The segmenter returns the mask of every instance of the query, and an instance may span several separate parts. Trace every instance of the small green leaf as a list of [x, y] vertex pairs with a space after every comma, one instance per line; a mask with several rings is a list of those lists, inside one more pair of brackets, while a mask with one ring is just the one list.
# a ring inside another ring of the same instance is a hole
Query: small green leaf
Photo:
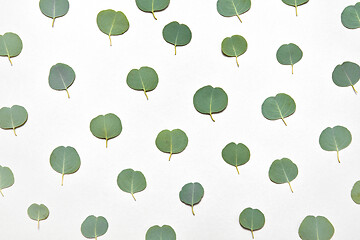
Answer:
[[175, 129], [171, 131], [167, 130], [165, 130], [161, 131], [157, 136], [155, 143], [158, 149], [163, 152], [168, 153], [170, 153], [169, 160], [170, 161], [172, 154], [176, 154], [182, 152], [187, 146], [188, 142], [188, 138], [186, 134], [186, 133], [179, 129]]
[[130, 193], [136, 202], [136, 200], [134, 196], [134, 192], [135, 193], [143, 191], [146, 187], [147, 186], [145, 176], [139, 171], [135, 171], [132, 169], [125, 169], [119, 173], [117, 180], [117, 183], [120, 189], [125, 192]]
[[341, 21], [343, 25], [347, 28], [351, 29], [355, 29], [360, 28], [360, 2], [359, 2], [354, 5], [347, 6], [343, 11], [341, 15]]
[[128, 73], [127, 78], [127, 85], [131, 88], [135, 90], [140, 90], [144, 91], [144, 93], [147, 99], [148, 99], [147, 92], [154, 90], [157, 87], [158, 83], [158, 76], [155, 70], [152, 68], [144, 66], [139, 69], [133, 69]]
[[109, 9], [108, 10], [104, 10], [99, 12], [97, 16], [97, 24], [99, 28], [101, 31], [109, 36], [110, 44], [110, 46], [112, 46], [112, 42], [111, 37], [112, 36], [120, 35], [126, 32], [129, 28], [129, 22], [127, 18], [124, 13], [120, 11], [116, 11]]
[[198, 204], [200, 202], [204, 195], [204, 190], [201, 184], [196, 182], [194, 183], [189, 183], [184, 185], [181, 190], [179, 194], [180, 201], [186, 204], [191, 206], [193, 216], [194, 215], [195, 216], [194, 210], [193, 209], [194, 205]]
[[15, 130], [15, 128], [22, 126], [27, 121], [28, 115], [28, 114], [25, 108], [21, 106], [17, 105], [13, 105], [11, 108], [5, 107], [1, 108], [0, 111], [0, 128], [5, 129], [13, 129], [15, 136], [17, 136]]
[[224, 55], [231, 57], [235, 57], [237, 65], [239, 68], [238, 57], [239, 56], [245, 53], [247, 49], [247, 42], [244, 37], [243, 37], [239, 35], [234, 35], [231, 37], [227, 37], [224, 39], [223, 40], [221, 45], [221, 49]]
[[299, 235], [302, 240], [330, 240], [334, 234], [334, 228], [332, 224], [331, 224], [329, 220], [322, 216], [316, 216], [318, 217], [311, 216], [307, 216], [302, 222], [300, 226], [298, 231]]
[[279, 49], [277, 51], [276, 56], [279, 63], [283, 65], [291, 65], [292, 69], [292, 75], [293, 73], [293, 65], [300, 61], [302, 58], [303, 54], [300, 48], [296, 45], [292, 43], [288, 43], [290, 44], [285, 44], [281, 45]]
[[155, 225], [157, 226], [152, 226], [152, 227], [148, 229], [145, 240], [176, 240], [176, 234], [172, 227], [167, 225], [163, 225], [162, 227]]
[[15, 57], [19, 55], [21, 53], [23, 46], [22, 41], [18, 35], [14, 33], [8, 32], [3, 35], [0, 35], [0, 56], [7, 56], [10, 63], [11, 63], [11, 67], [13, 65], [11, 59], [11, 57]]
[[175, 46], [175, 56], [176, 54], [176, 47], [179, 46], [184, 46], [188, 44], [191, 41], [192, 35], [191, 31], [187, 25], [183, 24], [179, 24], [178, 22], [174, 21], [165, 26], [162, 33], [165, 41]]
[[68, 0], [40, 0], [39, 5], [41, 12], [46, 16], [53, 19], [52, 23], [52, 27], [54, 27], [54, 22], [56, 17], [57, 18], [66, 15], [69, 9], [69, 4]]
[[106, 140], [106, 148], [108, 145], [108, 140], [116, 137], [120, 134], [122, 130], [122, 126], [121, 121], [117, 115], [110, 113], [105, 115], [100, 115], [95, 118], [91, 120], [90, 126], [90, 130], [95, 137]]
[[55, 90], [65, 90], [67, 93], [68, 98], [70, 98], [69, 91], [68, 93], [68, 88], [72, 85], [75, 79], [75, 73], [73, 69], [69, 66], [65, 64], [61, 63], [57, 63], [57, 64], [52, 66], [50, 70], [49, 77], [49, 79], [48, 77], [50, 87]]
[[230, 142], [232, 143], [227, 144], [222, 151], [222, 157], [226, 163], [231, 164], [229, 165], [235, 166], [238, 173], [239, 174], [238, 166], [242, 165], [248, 162], [250, 158], [250, 152], [248, 148], [244, 144], [240, 143], [236, 144], [234, 142]]
[[339, 65], [336, 66], [332, 74], [332, 77], [333, 81], [337, 86], [342, 87], [346, 87], [351, 86], [356, 95], [358, 93], [357, 92], [354, 86], [359, 80], [360, 78], [360, 67], [356, 63], [350, 62], [344, 62], [343, 64]]
[[85, 219], [81, 225], [81, 232], [84, 237], [93, 239], [94, 238], [97, 240], [97, 237], [99, 237], [103, 235], [107, 232], [108, 228], [108, 224], [107, 220], [103, 217], [102, 216], [96, 217], [94, 215], [90, 215]]
[[196, 91], [193, 98], [193, 104], [196, 110], [201, 113], [204, 114], [209, 114], [212, 120], [212, 121], [216, 122], [215, 121], [212, 116], [213, 113], [218, 113], [224, 111], [228, 104], [228, 97], [225, 91], [221, 88], [215, 87], [214, 89], [212, 86], [208, 85], [203, 87]]
[[228, 17], [237, 16], [237, 17], [241, 23], [242, 22], [239, 15], [240, 15], [246, 12], [250, 9], [251, 5], [251, 0], [218, 0], [217, 3], [217, 10], [219, 14], [225, 17]]
[[353, 201], [357, 204], [360, 204], [360, 181], [357, 181], [353, 186], [352, 190], [351, 191], [351, 197]]
[[271, 165], [269, 171], [269, 177], [272, 182], [279, 184], [288, 183], [292, 193], [293, 191], [290, 182], [296, 178], [298, 174], [298, 169], [296, 165], [290, 159], [286, 158], [282, 158], [281, 160], [275, 160]]
[[263, 102], [262, 107], [262, 113], [264, 117], [270, 120], [275, 120], [282, 119], [282, 120], [287, 127], [287, 125], [285, 121], [284, 118], [288, 117], [294, 113], [296, 109], [296, 105], [294, 100], [288, 95], [283, 93], [279, 93], [274, 97], [269, 97]]
[[240, 213], [239, 220], [240, 224], [242, 227], [251, 231], [252, 237], [254, 240], [254, 235], [253, 231], [261, 229], [264, 226], [265, 222], [265, 217], [263, 213], [259, 210], [258, 209], [246, 208]]
[[154, 14], [154, 12], [161, 11], [167, 8], [170, 2], [170, 0], [136, 0], [136, 4], [139, 9], [145, 12], [151, 12], [155, 20], [157, 20], [157, 19]]
[[3, 189], [10, 187], [14, 184], [14, 176], [11, 170], [7, 167], [2, 167], [0, 164], [0, 194], [4, 197], [3, 193], [2, 192]]
[[29, 217], [33, 220], [37, 221], [38, 225], [37, 225], [39, 230], [40, 225], [40, 221], [47, 219], [49, 215], [49, 211], [47, 207], [45, 205], [41, 204], [39, 205], [34, 203], [28, 208], [27, 212]]
[[350, 131], [346, 128], [342, 126], [336, 126], [332, 128], [330, 127], [329, 127], [323, 130], [321, 134], [319, 139], [319, 143], [322, 149], [326, 151], [336, 151], [337, 153], [337, 157], [339, 164], [340, 162], [339, 155], [339, 151], [349, 146], [352, 140], [352, 137]]
[[298, 16], [297, 7], [304, 4], [308, 2], [310, 0], [282, 0], [283, 2], [284, 3], [291, 6], [294, 6], [296, 11], [296, 16]]

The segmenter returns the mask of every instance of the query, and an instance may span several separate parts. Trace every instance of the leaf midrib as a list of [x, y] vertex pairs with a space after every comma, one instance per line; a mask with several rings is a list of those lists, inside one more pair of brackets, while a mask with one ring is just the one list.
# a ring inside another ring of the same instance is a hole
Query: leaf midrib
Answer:
[[59, 74], [59, 75], [64, 86], [65, 90], [67, 90], [67, 86], [66, 85], [63, 77], [59, 69], [58, 70], [58, 66], [55, 66], [55, 68]]

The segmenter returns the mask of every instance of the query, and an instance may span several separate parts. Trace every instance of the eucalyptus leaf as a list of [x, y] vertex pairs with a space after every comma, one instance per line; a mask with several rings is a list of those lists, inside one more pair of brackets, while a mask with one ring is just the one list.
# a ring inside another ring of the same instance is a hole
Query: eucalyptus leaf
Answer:
[[336, 151], [337, 153], [337, 157], [339, 164], [340, 162], [339, 155], [339, 151], [349, 146], [352, 140], [352, 137], [350, 131], [346, 128], [342, 126], [336, 126], [332, 128], [330, 127], [329, 127], [323, 130], [321, 134], [320, 133], [319, 143], [322, 149], [326, 151]]
[[0, 193], [4, 198], [4, 196], [2, 192], [3, 189], [10, 187], [14, 184], [14, 176], [12, 172], [9, 168], [4, 166], [4, 167], [0, 165]]
[[262, 107], [262, 113], [264, 117], [270, 120], [275, 120], [282, 119], [282, 120], [287, 127], [287, 125], [285, 121], [284, 118], [288, 117], [294, 113], [296, 109], [296, 105], [294, 100], [288, 95], [283, 93], [279, 93], [274, 97], [269, 97], [263, 102]]
[[103, 217], [102, 216], [96, 217], [94, 215], [90, 215], [85, 219], [81, 225], [81, 232], [84, 237], [97, 240], [97, 238], [103, 235], [107, 232], [108, 228], [108, 224], [107, 220]]
[[134, 193], [135, 193], [143, 191], [146, 187], [147, 185], [145, 177], [142, 172], [138, 171], [134, 171], [133, 169], [125, 169], [119, 173], [117, 180], [117, 183], [120, 189], [125, 192], [130, 193], [136, 202], [136, 199], [134, 195]]
[[139, 69], [133, 69], [128, 73], [127, 78], [127, 85], [131, 88], [135, 90], [140, 90], [144, 91], [144, 93], [147, 99], [148, 99], [147, 91], [148, 92], [153, 90], [157, 87], [158, 83], [158, 76], [155, 70], [152, 68], [144, 66]]
[[359, 2], [354, 5], [347, 6], [343, 11], [341, 15], [341, 21], [343, 25], [347, 28], [351, 29], [355, 29], [360, 28], [360, 2]]
[[353, 186], [352, 190], [351, 191], [351, 197], [353, 201], [357, 204], [360, 204], [360, 181], [357, 181]]
[[304, 4], [308, 2], [310, 0], [282, 0], [283, 2], [284, 3], [291, 6], [294, 6], [296, 11], [296, 16], [298, 16], [298, 14], [297, 7]]
[[37, 221], [38, 230], [40, 227], [40, 221], [47, 219], [49, 215], [49, 211], [47, 207], [45, 205], [41, 204], [37, 204], [33, 203], [28, 209], [27, 212], [29, 217], [33, 220]]
[[50, 87], [55, 90], [65, 90], [67, 94], [68, 98], [70, 98], [69, 91], [68, 93], [68, 88], [72, 85], [75, 79], [75, 73], [73, 69], [69, 66], [65, 64], [61, 63], [57, 63], [57, 64], [52, 66], [50, 70], [49, 77], [49, 79], [48, 77]]
[[95, 137], [106, 140], [106, 148], [108, 145], [108, 140], [116, 137], [120, 134], [122, 130], [122, 126], [121, 121], [118, 116], [112, 113], [109, 113], [105, 115], [100, 115], [90, 121], [90, 130]]
[[[343, 64], [339, 65], [336, 66], [332, 74], [332, 78], [334, 83], [338, 86], [341, 87], [346, 87], [351, 86], [356, 95], [358, 93], [357, 92], [354, 86], [359, 80], [360, 78], [360, 67], [356, 63], [350, 62], [344, 62]], [[360, 8], [360, 3], [359, 6]]]
[[244, 37], [243, 37], [239, 35], [234, 35], [230, 37], [226, 37], [225, 40], [224, 38], [221, 45], [222, 53], [227, 56], [231, 57], [235, 57], [237, 65], [239, 68], [238, 57], [239, 56], [245, 53], [247, 49], [247, 42]]
[[176, 54], [176, 47], [179, 46], [184, 46], [188, 44], [191, 41], [192, 35], [191, 31], [187, 25], [183, 24], [179, 24], [178, 22], [174, 21], [165, 26], [162, 33], [165, 41], [175, 46], [175, 56]]
[[300, 61], [302, 58], [303, 54], [300, 48], [296, 45], [292, 43], [288, 43], [290, 44], [285, 44], [281, 45], [276, 54], [277, 60], [280, 64], [285, 65], [291, 65], [292, 69], [292, 75], [293, 73], [293, 65]]
[[170, 161], [172, 154], [176, 154], [182, 152], [187, 146], [188, 142], [188, 138], [186, 134], [186, 133], [179, 129], [175, 129], [171, 131], [169, 130], [164, 130], [159, 133], [156, 138], [155, 143], [158, 149], [163, 152], [168, 153], [170, 153], [169, 160]]
[[239, 15], [240, 15], [246, 12], [250, 9], [251, 5], [251, 0], [218, 0], [217, 3], [217, 10], [220, 15], [227, 17], [237, 16], [237, 17], [241, 23], [242, 22]]
[[0, 111], [0, 128], [5, 129], [13, 129], [15, 136], [17, 136], [15, 129], [21, 126], [26, 122], [28, 118], [28, 114], [25, 108], [21, 106], [17, 105], [13, 105], [11, 108], [5, 107], [1, 108]]
[[316, 216], [318, 217], [311, 216], [307, 216], [302, 222], [300, 226], [298, 231], [299, 235], [302, 240], [330, 240], [333, 236], [335, 231], [333, 226], [330, 221], [326, 218], [322, 216]]
[[157, 226], [151, 226], [153, 227], [149, 228], [146, 234], [145, 240], [176, 240], [176, 234], [172, 227], [167, 225], [163, 225], [162, 227], [155, 225]]
[[112, 36], [120, 35], [126, 32], [129, 28], [129, 22], [127, 18], [123, 12], [119, 11], [115, 11], [111, 9], [107, 9], [109, 10], [104, 10], [99, 12], [97, 16], [97, 24], [99, 28], [101, 31], [109, 36], [110, 44], [110, 46], [112, 46], [112, 42], [111, 37]]
[[269, 171], [269, 177], [272, 182], [279, 184], [288, 183], [292, 192], [294, 191], [293, 190], [290, 183], [292, 181], [297, 177], [298, 173], [298, 169], [296, 165], [290, 159], [286, 158], [283, 158], [279, 160], [275, 160], [271, 165]]
[[246, 145], [245, 145], [241, 143], [235, 144], [234, 142], [230, 142], [232, 143], [227, 144], [222, 151], [222, 157], [226, 163], [231, 164], [229, 165], [235, 166], [238, 173], [239, 174], [238, 166], [242, 165], [248, 162], [250, 158], [250, 152]]
[[193, 209], [194, 205], [198, 204], [200, 202], [204, 195], [204, 190], [201, 184], [196, 182], [194, 183], [189, 183], [184, 185], [181, 190], [179, 194], [180, 201], [186, 204], [191, 206], [192, 214], [195, 216], [194, 210]]
[[154, 14], [154, 12], [161, 11], [167, 8], [170, 2], [170, 0], [136, 0], [136, 4], [139, 9], [145, 12], [151, 12], [155, 20], [157, 20], [157, 19]]
[[11, 63], [11, 67], [13, 65], [11, 59], [11, 57], [15, 57], [19, 55], [21, 53], [23, 46], [22, 41], [18, 35], [14, 33], [10, 32], [8, 32], [3, 35], [0, 35], [0, 56], [7, 56], [10, 63]]
[[225, 91], [221, 88], [217, 87], [213, 88], [212, 86], [208, 85], [197, 90], [195, 94], [194, 93], [193, 102], [194, 106], [197, 111], [203, 114], [209, 114], [213, 122], [215, 122], [215, 121], [212, 116], [213, 113], [218, 113], [224, 111], [228, 104], [228, 97]]
[[69, 9], [69, 4], [68, 0], [40, 0], [39, 5], [41, 12], [46, 16], [53, 19], [52, 23], [52, 27], [54, 27], [55, 18], [57, 18], [66, 15]]
[[252, 237], [254, 240], [254, 234], [253, 232], [260, 229], [264, 226], [265, 222], [265, 217], [263, 213], [259, 210], [258, 209], [246, 208], [240, 213], [239, 220], [240, 224], [242, 227], [251, 231]]

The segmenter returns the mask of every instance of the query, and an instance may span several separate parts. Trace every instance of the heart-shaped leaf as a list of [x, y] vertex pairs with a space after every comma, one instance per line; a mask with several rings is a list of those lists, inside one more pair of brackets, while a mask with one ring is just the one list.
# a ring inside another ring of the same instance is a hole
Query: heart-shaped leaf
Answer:
[[170, 2], [170, 0], [136, 0], [136, 4], [139, 9], [145, 12], [151, 12], [155, 20], [157, 20], [157, 19], [154, 14], [154, 12], [161, 11], [167, 8]]
[[332, 128], [330, 127], [329, 127], [323, 130], [321, 134], [320, 133], [319, 143], [322, 149], [326, 151], [336, 151], [337, 153], [337, 157], [339, 164], [340, 162], [339, 155], [339, 151], [349, 146], [352, 140], [352, 137], [350, 131], [346, 128], [342, 126], [336, 126]]
[[251, 231], [252, 237], [254, 240], [254, 235], [253, 231], [261, 229], [264, 226], [265, 222], [265, 217], [263, 213], [259, 210], [258, 209], [246, 208], [240, 213], [239, 220], [240, 224], [242, 227]]
[[184, 46], [188, 44], [191, 41], [192, 35], [191, 31], [187, 25], [183, 24], [179, 24], [178, 22], [174, 21], [165, 26], [162, 33], [165, 41], [175, 46], [175, 56], [176, 54], [176, 47], [179, 46]]
[[282, 0], [283, 2], [284, 3], [291, 6], [294, 6], [296, 11], [296, 16], [298, 16], [298, 14], [297, 7], [304, 4], [308, 2], [310, 0]]
[[134, 196], [134, 192], [135, 193], [143, 191], [146, 187], [147, 186], [145, 176], [139, 171], [135, 171], [132, 169], [125, 169], [119, 173], [117, 180], [117, 183], [120, 189], [125, 192], [130, 193], [136, 202], [136, 200]]
[[106, 140], [106, 148], [108, 145], [108, 140], [116, 137], [120, 134], [122, 130], [122, 126], [121, 121], [118, 116], [112, 113], [111, 113], [104, 115], [100, 115], [95, 118], [91, 120], [90, 126], [90, 130], [95, 137]]
[[112, 46], [112, 42], [111, 37], [112, 36], [120, 35], [126, 32], [129, 28], [129, 22], [127, 18], [123, 12], [119, 11], [115, 11], [111, 9], [107, 9], [109, 10], [104, 10], [99, 12], [97, 16], [97, 24], [99, 28], [101, 31], [109, 36], [110, 44], [110, 46]]
[[294, 100], [288, 95], [283, 93], [279, 93], [274, 97], [269, 97], [263, 102], [262, 107], [262, 113], [264, 117], [270, 120], [275, 120], [282, 119], [282, 120], [286, 126], [288, 126], [287, 125], [284, 119], [285, 118], [291, 115], [295, 112], [296, 108], [296, 105]]
[[8, 32], [3, 35], [0, 35], [0, 56], [7, 56], [9, 61], [11, 64], [12, 65], [11, 57], [15, 57], [19, 55], [21, 53], [23, 46], [22, 41], [18, 35], [14, 33]]
[[292, 75], [293, 73], [293, 65], [300, 61], [302, 58], [303, 54], [300, 48], [296, 45], [292, 43], [288, 43], [290, 44], [285, 44], [281, 45], [279, 49], [277, 51], [276, 56], [279, 63], [283, 65], [291, 65], [292, 69]]
[[181, 190], [179, 194], [180, 201], [186, 204], [191, 206], [192, 214], [195, 216], [194, 210], [193, 209], [194, 205], [198, 204], [200, 202], [204, 195], [204, 190], [201, 184], [196, 182], [194, 183], [189, 183], [184, 185]]
[[335, 231], [333, 226], [329, 220], [322, 216], [316, 216], [318, 217], [311, 216], [307, 216], [302, 222], [300, 226], [298, 231], [299, 235], [302, 240], [330, 240], [334, 234], [334, 230]]
[[8, 167], [4, 167], [0, 165], [0, 194], [4, 197], [2, 190], [11, 186], [14, 184], [14, 176], [12, 172]]
[[240, 143], [236, 144], [234, 142], [230, 142], [232, 143], [227, 144], [222, 151], [222, 157], [226, 163], [231, 164], [229, 165], [235, 166], [238, 173], [239, 174], [238, 166], [242, 165], [248, 162], [250, 158], [250, 152], [248, 148], [244, 144]]
[[152, 227], [148, 229], [145, 240], [176, 240], [176, 234], [172, 227], [167, 225], [163, 225], [162, 227], [155, 225], [157, 226], [152, 226]]
[[103, 235], [107, 232], [108, 228], [108, 224], [107, 220], [103, 217], [102, 216], [96, 217], [94, 215], [90, 215], [85, 219], [81, 225], [81, 232], [84, 237], [97, 240], [97, 237], [99, 237]]
[[13, 129], [15, 136], [17, 136], [15, 130], [15, 128], [22, 126], [27, 121], [28, 115], [28, 114], [25, 108], [21, 106], [17, 105], [13, 105], [11, 108], [5, 107], [1, 108], [0, 111], [0, 128], [5, 129]]
[[39, 205], [34, 203], [28, 208], [27, 212], [29, 217], [33, 220], [37, 221], [38, 225], [37, 225], [39, 230], [40, 225], [40, 221], [47, 219], [49, 215], [49, 211], [47, 207], [45, 205], [41, 204]]
[[242, 22], [239, 15], [240, 15], [246, 12], [250, 9], [251, 5], [251, 0], [218, 0], [217, 3], [217, 10], [220, 15], [227, 17], [237, 16], [237, 17], [241, 23]]
[[269, 177], [272, 182], [279, 184], [288, 183], [292, 193], [293, 191], [290, 182], [296, 178], [298, 174], [298, 169], [296, 165], [290, 159], [286, 158], [282, 158], [281, 160], [275, 160], [271, 165], [269, 171]]
[[238, 59], [237, 57], [245, 53], [247, 49], [247, 42], [244, 37], [243, 37], [239, 35], [234, 35], [230, 37], [227, 37], [222, 41], [221, 48], [223, 54], [230, 57], [235, 57], [236, 59], [237, 66], [239, 67]]
[[347, 6], [343, 11], [341, 15], [341, 21], [343, 25], [347, 28], [351, 29], [355, 29], [360, 28], [360, 2], [359, 2], [354, 5]]
[[165, 130], [161, 131], [157, 136], [155, 143], [158, 149], [163, 152], [168, 153], [170, 153], [169, 160], [170, 161], [172, 154], [176, 154], [182, 152], [187, 146], [188, 142], [188, 138], [186, 134], [182, 130], [178, 129], [171, 130], [173, 131]]
[[54, 22], [56, 17], [57, 18], [66, 15], [69, 9], [69, 4], [68, 0], [40, 0], [39, 5], [41, 12], [46, 16], [53, 19], [52, 23], [52, 27], [54, 27]]
[[218, 113], [223, 111], [227, 107], [228, 101], [228, 97], [225, 91], [221, 88], [217, 87], [213, 88], [213, 87], [209, 85], [203, 87], [196, 91], [193, 98], [193, 104], [196, 110], [201, 113], [204, 114], [209, 114], [212, 120], [212, 121], [216, 122], [215, 121], [212, 116], [213, 113]]
[[357, 181], [353, 186], [352, 190], [351, 191], [351, 197], [353, 201], [357, 204], [360, 204], [360, 181]]
[[57, 64], [52, 66], [50, 70], [49, 77], [49, 79], [48, 77], [50, 87], [55, 90], [65, 90], [67, 93], [68, 98], [70, 98], [69, 91], [68, 93], [68, 88], [72, 85], [75, 79], [75, 73], [73, 69], [69, 66], [65, 64], [61, 63], [57, 63]]
[[148, 67], [144, 66], [146, 67], [142, 67], [139, 69], [133, 69], [128, 73], [127, 78], [127, 85], [131, 88], [135, 90], [140, 90], [144, 91], [144, 93], [147, 99], [148, 99], [147, 92], [154, 90], [157, 86], [158, 82], [158, 76], [156, 72], [153, 68]]
[[356, 95], [358, 93], [357, 92], [354, 86], [359, 80], [360, 78], [360, 67], [356, 63], [350, 62], [344, 62], [343, 64], [339, 65], [336, 66], [332, 74], [332, 77], [333, 81], [337, 86], [342, 87], [346, 87], [351, 86]]

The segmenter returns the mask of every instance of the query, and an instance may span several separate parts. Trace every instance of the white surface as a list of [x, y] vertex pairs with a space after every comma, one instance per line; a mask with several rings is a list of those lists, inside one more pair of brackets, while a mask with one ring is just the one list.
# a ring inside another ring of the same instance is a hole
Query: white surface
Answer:
[[[251, 239], [251, 233], [240, 226], [238, 220], [240, 212], [247, 207], [259, 208], [266, 216], [264, 229], [255, 232], [255, 239], [298, 240], [298, 226], [307, 215], [321, 215], [327, 217], [335, 227], [334, 240], [359, 239], [358, 220], [360, 209], [350, 198], [351, 187], [360, 177], [359, 167], [360, 129], [359, 125], [360, 101], [350, 88], [339, 88], [332, 83], [331, 75], [335, 66], [345, 61], [359, 62], [359, 30], [349, 30], [342, 26], [340, 16], [343, 9], [356, 1], [312, 1], [298, 8], [299, 16], [295, 18], [295, 9], [279, 1], [253, 1], [250, 11], [241, 16], [243, 24], [236, 17], [226, 18], [217, 14], [216, 1], [173, 0], [165, 11], [156, 13], [158, 20], [154, 20], [151, 14], [140, 11], [134, 1], [70, 1], [70, 9], [67, 15], [55, 21], [55, 27], [51, 29], [51, 20], [40, 12], [37, 1], [5, 1], [0, 4], [0, 33], [13, 32], [21, 36], [24, 46], [21, 55], [13, 59], [13, 68], [5, 57], [0, 58], [1, 79], [0, 106], [23, 105], [30, 114], [27, 123], [17, 130], [18, 137], [14, 137], [12, 131], [0, 131], [0, 164], [11, 168], [15, 176], [15, 185], [3, 191], [6, 197], [0, 199], [1, 239], [31, 239], [46, 240], [85, 239], [80, 232], [80, 224], [88, 215], [105, 216], [109, 223], [109, 230], [101, 239], [145, 239], [146, 230], [153, 225], [169, 224], [174, 228], [179, 240], [225, 240]], [[193, 95], [199, 88], [209, 84], [215, 87], [221, 87], [228, 93], [229, 105], [224, 112], [214, 115], [216, 122], [212, 122], [209, 116], [198, 113], [192, 105]], [[296, 113], [287, 119], [288, 128], [280, 121], [268, 121], [261, 115], [261, 104], [266, 98], [281, 92], [288, 93], [297, 103]], [[64, 186], [60, 187], [61, 175], [50, 168], [49, 157], [53, 149], [60, 145], [76, 147], [83, 163], [77, 173], [65, 176]], [[112, 37], [113, 47], [109, 46], [108, 38], [96, 27], [97, 12], [108, 8], [123, 11], [129, 19], [130, 28], [124, 35]], [[323, 151], [317, 142], [322, 129], [342, 124], [352, 132], [353, 140], [348, 148], [340, 152], [341, 164], [336, 161], [336, 153]], [[105, 141], [93, 137], [88, 127], [92, 118], [110, 112], [117, 114], [122, 121], [123, 131], [119, 137], [109, 141], [109, 148], [105, 150]], [[184, 152], [176, 155], [168, 162], [168, 155], [161, 152], [155, 147], [155, 139], [160, 130], [179, 128], [187, 133], [190, 142]], [[130, 69], [151, 66], [159, 75], [159, 86], [150, 93], [148, 102], [142, 92], [130, 89], [126, 84], [126, 77]], [[276, 185], [268, 179], [268, 170], [273, 160], [289, 157], [299, 167], [299, 175], [292, 183], [294, 194], [287, 185]], [[47, 84], [50, 67], [59, 62], [69, 64], [76, 71], [76, 80], [69, 89], [71, 100], [67, 100], [66, 93], [52, 90]], [[144, 172], [148, 185], [145, 191], [136, 194], [137, 201], [119, 189], [116, 183], [117, 174], [126, 167]], [[174, 56], [174, 48], [162, 39], [162, 28], [173, 20], [188, 24], [194, 36], [188, 46], [178, 48], [178, 55]], [[221, 151], [228, 142], [244, 143], [251, 150], [251, 159], [246, 165], [239, 167], [240, 175], [222, 160]], [[240, 68], [236, 67], [235, 59], [223, 56], [220, 49], [221, 40], [235, 34], [243, 35], [248, 42], [248, 51], [239, 58]], [[178, 194], [184, 183], [199, 181], [205, 189], [205, 197], [194, 208], [196, 216], [191, 216], [191, 208], [180, 202]], [[276, 61], [275, 53], [280, 45], [291, 42], [297, 44], [304, 53], [303, 59], [294, 66], [294, 76], [290, 67], [281, 65]], [[27, 209], [33, 202], [46, 204], [50, 211], [49, 219], [40, 223], [40, 232], [36, 228], [36, 222], [28, 218]]]

